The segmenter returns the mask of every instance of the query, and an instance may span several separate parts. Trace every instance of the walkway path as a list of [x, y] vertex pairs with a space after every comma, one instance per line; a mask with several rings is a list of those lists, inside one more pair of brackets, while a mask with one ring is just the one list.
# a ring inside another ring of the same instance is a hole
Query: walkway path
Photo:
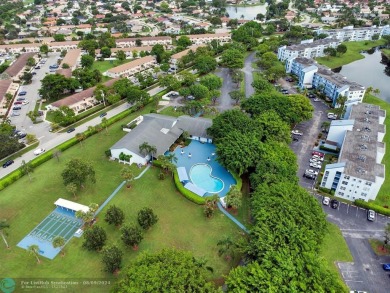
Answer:
[[220, 211], [224, 214], [231, 220], [241, 229], [248, 234], [249, 234], [249, 230], [241, 223], [234, 217], [223, 208], [220, 202], [218, 202], [217, 205]]
[[254, 89], [252, 85], [253, 81], [253, 73], [254, 69], [252, 66], [252, 62], [253, 64], [256, 60], [256, 54], [257, 53], [253, 52], [249, 54], [245, 60], [244, 67], [242, 70], [245, 76], [244, 78], [245, 86], [245, 95], [247, 98], [254, 94]]

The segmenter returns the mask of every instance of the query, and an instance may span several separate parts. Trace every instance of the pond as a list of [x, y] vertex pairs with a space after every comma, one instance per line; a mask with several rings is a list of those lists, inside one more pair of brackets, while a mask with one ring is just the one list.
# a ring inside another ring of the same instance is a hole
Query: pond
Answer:
[[[260, 13], [264, 15], [266, 14], [268, 5], [267, 3], [263, 5], [249, 6], [244, 7], [232, 6], [226, 6], [226, 13], [230, 14], [229, 15], [229, 18], [236, 19], [254, 20], [256, 17], [256, 15]], [[244, 16], [243, 18], [241, 17]]]
[[359, 60], [343, 66], [339, 68], [334, 69], [335, 72], [338, 72], [348, 78], [349, 80], [357, 82], [366, 87], [366, 88], [370, 86], [375, 89], [379, 89], [380, 91], [379, 97], [385, 101], [390, 102], [390, 61], [381, 53], [379, 49], [374, 49], [367, 52], [362, 53], [366, 58]]

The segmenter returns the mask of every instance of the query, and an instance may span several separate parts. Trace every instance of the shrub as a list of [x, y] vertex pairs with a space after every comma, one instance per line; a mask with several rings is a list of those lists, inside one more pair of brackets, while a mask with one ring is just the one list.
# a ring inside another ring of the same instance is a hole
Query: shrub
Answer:
[[149, 208], [145, 207], [138, 212], [138, 222], [141, 227], [145, 230], [147, 230], [151, 227], [157, 223], [158, 219], [157, 214], [156, 216], [151, 208]]
[[339, 153], [340, 149], [338, 147], [336, 150], [328, 148], [322, 145], [318, 148], [321, 150], [327, 151], [335, 153]]
[[107, 150], [106, 149], [105, 154], [107, 157], [111, 157], [111, 150]]
[[159, 181], [160, 180], [164, 180], [165, 179], [165, 175], [163, 171], [161, 171], [158, 176]]
[[201, 204], [201, 205], [205, 204], [206, 200], [202, 197], [196, 194], [185, 188], [179, 180], [177, 170], [174, 170], [174, 180], [176, 187], [181, 194], [191, 201], [197, 204]]
[[363, 200], [355, 200], [355, 202], [354, 202], [356, 206], [364, 208], [373, 210], [378, 213], [388, 216], [390, 216], [390, 209], [380, 206], [372, 202], [366, 202]]

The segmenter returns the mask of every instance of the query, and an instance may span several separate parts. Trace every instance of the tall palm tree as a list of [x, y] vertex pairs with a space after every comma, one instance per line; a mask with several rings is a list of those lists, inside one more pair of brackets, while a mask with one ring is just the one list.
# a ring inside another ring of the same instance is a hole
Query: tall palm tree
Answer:
[[177, 163], [178, 159], [175, 153], [171, 153], [166, 156], [169, 162], [172, 163]]
[[10, 248], [4, 234], [5, 234], [5, 231], [4, 230], [10, 227], [10, 225], [6, 223], [6, 220], [2, 220], [1, 222], [0, 220], [0, 234], [7, 248]]
[[58, 236], [53, 239], [52, 244], [54, 248], [58, 248], [59, 247], [62, 254], [64, 256], [65, 254], [63, 250], [63, 248], [66, 242], [64, 237]]
[[38, 263], [40, 263], [41, 262], [38, 256], [39, 255], [39, 251], [40, 249], [38, 245], [34, 244], [29, 246], [28, 247], [28, 252], [32, 255], [36, 257]]
[[380, 90], [377, 88], [373, 90], [373, 94], [376, 96], [378, 96], [380, 94]]
[[148, 150], [148, 151], [151, 156], [151, 161], [153, 160], [153, 156], [156, 154], [157, 150], [156, 146], [150, 146]]
[[148, 154], [150, 146], [147, 142], [143, 142], [139, 147], [140, 152], [141, 152], [145, 157], [147, 153]]

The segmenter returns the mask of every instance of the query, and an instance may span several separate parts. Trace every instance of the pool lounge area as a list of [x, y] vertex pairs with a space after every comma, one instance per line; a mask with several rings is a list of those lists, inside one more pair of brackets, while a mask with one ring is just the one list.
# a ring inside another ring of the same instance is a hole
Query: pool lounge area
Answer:
[[217, 193], [220, 197], [224, 197], [228, 192], [231, 185], [235, 185], [236, 181], [232, 175], [222, 166], [216, 161], [216, 149], [215, 145], [208, 143], [204, 143], [194, 140], [185, 148], [177, 147], [173, 153], [175, 154], [178, 159], [176, 165], [178, 167], [184, 167], [188, 178], [188, 183], [185, 184], [186, 188], [196, 193], [200, 194], [204, 191], [204, 196], [209, 196]]

